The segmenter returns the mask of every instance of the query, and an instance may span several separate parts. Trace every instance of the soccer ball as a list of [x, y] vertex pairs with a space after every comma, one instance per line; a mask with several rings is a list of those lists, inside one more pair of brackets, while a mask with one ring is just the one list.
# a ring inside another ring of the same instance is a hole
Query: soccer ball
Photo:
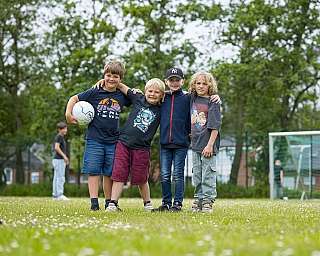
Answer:
[[93, 106], [89, 103], [85, 101], [78, 101], [74, 106], [72, 111], [72, 115], [75, 117], [79, 125], [87, 125], [93, 120], [94, 116], [94, 110]]

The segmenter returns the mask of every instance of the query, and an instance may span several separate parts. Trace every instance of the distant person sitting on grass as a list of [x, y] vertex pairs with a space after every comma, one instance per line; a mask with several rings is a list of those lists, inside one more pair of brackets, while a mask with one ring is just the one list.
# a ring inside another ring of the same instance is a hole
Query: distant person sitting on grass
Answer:
[[215, 200], [217, 194], [216, 189], [216, 156], [218, 153], [220, 142], [220, 133], [221, 121], [220, 104], [211, 102], [209, 97], [217, 93], [217, 82], [211, 74], [206, 72], [198, 72], [192, 76], [190, 83], [189, 91], [191, 94], [191, 137], [192, 155], [193, 169], [193, 181], [195, 186], [194, 199], [191, 210], [195, 212], [201, 211], [204, 212], [212, 212], [212, 206]]
[[150, 152], [151, 142], [157, 130], [160, 123], [160, 106], [163, 100], [165, 88], [164, 82], [157, 78], [153, 78], [146, 83], [145, 88], [145, 95], [135, 92], [122, 83], [118, 87], [132, 102], [133, 108], [124, 126], [120, 131], [120, 135], [116, 147], [114, 163], [112, 174], [113, 183], [112, 188], [111, 200], [107, 208], [108, 211], [120, 211], [118, 204], [119, 199], [125, 183], [127, 182], [130, 174], [130, 185], [138, 185], [143, 202], [145, 211], [151, 211], [153, 208], [150, 197], [150, 193], [148, 181], [150, 162]]
[[53, 182], [53, 190], [52, 194], [54, 200], [69, 200], [64, 194], [65, 172], [66, 167], [69, 163], [69, 160], [66, 153], [67, 152], [66, 147], [66, 142], [64, 138], [66, 136], [67, 132], [67, 124], [64, 122], [59, 122], [57, 125], [58, 133], [55, 137], [53, 145], [54, 153], [52, 163], [54, 169]]

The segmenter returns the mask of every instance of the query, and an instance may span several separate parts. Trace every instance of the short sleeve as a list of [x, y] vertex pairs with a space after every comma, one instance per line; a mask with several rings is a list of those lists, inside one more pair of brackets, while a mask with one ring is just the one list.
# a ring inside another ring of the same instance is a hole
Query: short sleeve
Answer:
[[83, 92], [82, 92], [77, 95], [80, 101], [86, 101], [90, 98], [92, 94], [96, 92], [98, 89], [95, 88], [91, 88], [87, 90]]
[[221, 119], [220, 104], [218, 103], [209, 103], [208, 118], [207, 128], [210, 129], [220, 130], [221, 126]]

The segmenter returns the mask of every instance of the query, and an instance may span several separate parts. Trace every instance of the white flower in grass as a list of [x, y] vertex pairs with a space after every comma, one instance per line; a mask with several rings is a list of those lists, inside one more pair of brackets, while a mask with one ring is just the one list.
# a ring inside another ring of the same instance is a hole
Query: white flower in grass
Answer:
[[233, 255], [232, 249], [225, 249], [221, 252], [221, 256], [229, 256]]
[[176, 230], [174, 228], [170, 227], [169, 226], [168, 232], [172, 233]]
[[211, 235], [207, 235], [209, 234], [206, 235], [202, 238], [206, 241], [211, 241], [212, 239]]
[[150, 240], [150, 236], [146, 235], [144, 235], [144, 240], [149, 241]]
[[64, 252], [61, 252], [57, 255], [60, 256], [68, 256], [68, 254]]
[[17, 241], [15, 240], [13, 240], [10, 244], [11, 247], [14, 248], [14, 249], [19, 247], [19, 245]]
[[200, 240], [196, 242], [196, 245], [200, 247], [201, 247], [205, 245], [205, 242], [202, 240]]
[[277, 241], [276, 244], [277, 247], [283, 247], [284, 245], [285, 244], [281, 241]]
[[95, 251], [91, 248], [84, 248], [82, 249], [81, 249], [79, 253], [78, 252], [77, 256], [85, 256], [94, 255]]
[[256, 241], [253, 239], [249, 239], [249, 244], [254, 245], [252, 244], [256, 244]]

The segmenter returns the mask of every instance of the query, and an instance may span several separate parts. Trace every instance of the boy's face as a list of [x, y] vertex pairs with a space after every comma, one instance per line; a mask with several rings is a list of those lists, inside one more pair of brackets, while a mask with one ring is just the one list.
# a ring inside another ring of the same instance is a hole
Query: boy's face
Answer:
[[118, 74], [114, 74], [107, 72], [106, 74], [105, 72], [104, 78], [105, 82], [104, 84], [104, 88], [110, 90], [116, 90], [116, 88], [119, 84], [121, 81], [121, 79], [119, 75]]
[[209, 90], [209, 86], [204, 76], [199, 76], [195, 81], [195, 88], [198, 96], [208, 96]]
[[165, 80], [166, 85], [169, 87], [170, 91], [176, 91], [178, 90], [183, 86], [184, 80], [179, 77], [173, 77], [175, 76], [171, 77]]
[[151, 85], [145, 91], [145, 95], [146, 101], [150, 104], [155, 105], [160, 104], [163, 97], [163, 93], [157, 86]]
[[67, 127], [61, 129], [59, 129], [59, 133], [65, 136], [67, 133]]

